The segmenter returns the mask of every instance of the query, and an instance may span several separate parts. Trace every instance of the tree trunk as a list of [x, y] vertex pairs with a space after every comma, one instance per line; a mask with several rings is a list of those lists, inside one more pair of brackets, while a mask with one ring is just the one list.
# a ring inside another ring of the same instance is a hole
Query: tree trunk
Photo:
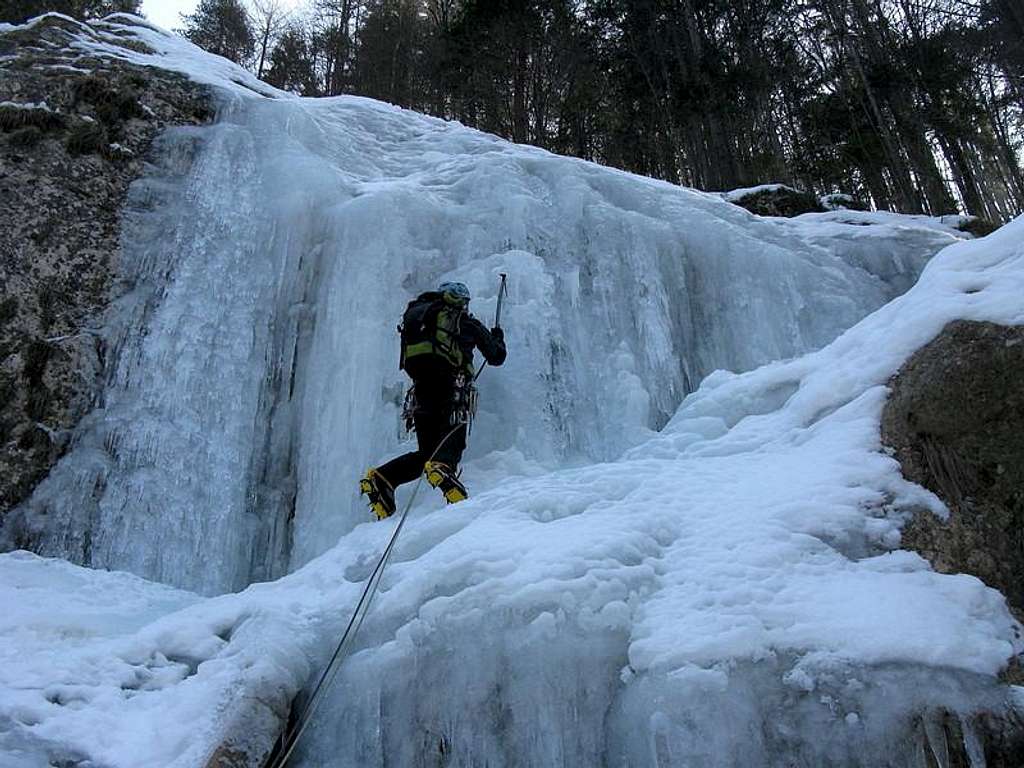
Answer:
[[938, 139], [952, 171], [966, 208], [966, 213], [981, 216], [985, 213], [984, 206], [978, 186], [971, 166], [958, 140], [948, 138], [940, 133]]

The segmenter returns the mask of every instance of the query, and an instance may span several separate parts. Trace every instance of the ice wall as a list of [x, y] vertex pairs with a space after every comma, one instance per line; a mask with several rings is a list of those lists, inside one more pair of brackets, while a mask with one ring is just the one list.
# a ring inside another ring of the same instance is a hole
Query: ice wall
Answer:
[[[1014, 325], [1024, 322], [1024, 219], [983, 241], [958, 244], [933, 259], [912, 291], [873, 313], [820, 351], [737, 375], [722, 372], [706, 378], [662, 430], [616, 459], [519, 477], [489, 466], [494, 454], [471, 461], [473, 497], [452, 508], [426, 493], [413, 508], [367, 621], [290, 764], [296, 766], [675, 766], [785, 768], [932, 768], [945, 765], [1014, 765], [1015, 692], [995, 675], [1024, 644], [1001, 595], [970, 576], [938, 574], [915, 553], [895, 551], [902, 516], [921, 505], [943, 514], [938, 500], [902, 479], [898, 464], [879, 450], [878, 421], [888, 379], [905, 359], [955, 317]], [[85, 763], [125, 768], [202, 766], [244, 700], [265, 703], [318, 678], [394, 525], [369, 522], [357, 526], [321, 556], [280, 579], [206, 600], [139, 579], [17, 553], [0, 555], [0, 762], [22, 765]]]
[[[1019, 325], [1024, 319], [1024, 219], [984, 241], [958, 244], [935, 258], [911, 291], [876, 311], [820, 351], [741, 374], [716, 373], [689, 395], [663, 430], [613, 462], [565, 469], [533, 478], [506, 478], [455, 509], [414, 508], [373, 611], [298, 754], [303, 768], [366, 765], [450, 766], [697, 766], [701, 768], [918, 768], [1015, 765], [1016, 757], [1013, 690], [995, 675], [1024, 645], [1002, 597], [971, 576], [937, 574], [920, 555], [898, 550], [901, 521], [922, 506], [944, 515], [941, 501], [901, 478], [899, 464], [880, 450], [878, 424], [888, 381], [900, 364], [956, 317]], [[344, 568], [345, 579], [364, 579], [373, 560]]]
[[1023, 645], [1001, 596], [971, 577], [937, 574], [918, 556], [896, 550], [902, 516], [919, 505], [943, 513], [937, 499], [906, 483], [877, 443], [884, 384], [905, 358], [954, 318], [1023, 323], [1024, 255], [1019, 221], [982, 242], [960, 243], [930, 262], [912, 291], [872, 312], [911, 284], [930, 255], [956, 236], [937, 222], [848, 213], [786, 221], [760, 220], [713, 197], [546, 154], [364, 100], [259, 99], [243, 93], [241, 72], [155, 32], [143, 37], [186, 71], [228, 89], [217, 126], [167, 134], [130, 202], [125, 245], [125, 294], [108, 319], [109, 385], [63, 461], [15, 519], [46, 551], [214, 594], [287, 571], [280, 579], [206, 600], [137, 579], [16, 553], [0, 555], [5, 610], [0, 633], [0, 750], [30, 762], [182, 767], [200, 764], [241, 694], [259, 699], [292, 691], [326, 662], [391, 527], [368, 522], [352, 486], [364, 467], [399, 448], [395, 321], [408, 297], [446, 277], [466, 280], [484, 319], [493, 309], [497, 272], [510, 273], [509, 364], [482, 377], [483, 401], [466, 470], [471, 500], [447, 509], [429, 492], [419, 497], [358, 641], [294, 758], [296, 766], [844, 766], [983, 764], [984, 717], [1009, 717], [1014, 705], [995, 675]]
[[[38, 550], [208, 593], [232, 590], [306, 562], [365, 517], [353, 482], [367, 466], [399, 448], [398, 410], [404, 382], [398, 370], [395, 325], [407, 300], [445, 278], [463, 279], [474, 293], [473, 311], [486, 320], [492, 316], [499, 271], [511, 275], [505, 318], [512, 353], [506, 367], [481, 378], [482, 402], [470, 453], [507, 473], [613, 458], [662, 424], [704, 375], [718, 368], [741, 370], [818, 347], [908, 286], [930, 255], [955, 237], [933, 223], [895, 226], [761, 220], [718, 198], [516, 145], [448, 123], [356, 98], [314, 100], [226, 97], [219, 122], [209, 129], [171, 132], [156, 149], [154, 170], [132, 190], [124, 239], [127, 292], [110, 319], [109, 378], [101, 407], [85, 421], [68, 456], [13, 520], [29, 530]], [[853, 233], [871, 229], [870, 259]]]

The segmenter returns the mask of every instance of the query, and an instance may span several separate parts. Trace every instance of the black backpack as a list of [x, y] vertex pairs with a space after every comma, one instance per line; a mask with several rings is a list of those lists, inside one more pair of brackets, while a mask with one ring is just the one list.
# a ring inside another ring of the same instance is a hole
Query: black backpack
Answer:
[[400, 367], [414, 378], [429, 367], [435, 367], [439, 359], [457, 369], [465, 367], [468, 361], [458, 343], [458, 338], [461, 319], [465, 311], [464, 307], [447, 303], [440, 292], [427, 292], [419, 296], [408, 304], [398, 329], [401, 337], [401, 352]]

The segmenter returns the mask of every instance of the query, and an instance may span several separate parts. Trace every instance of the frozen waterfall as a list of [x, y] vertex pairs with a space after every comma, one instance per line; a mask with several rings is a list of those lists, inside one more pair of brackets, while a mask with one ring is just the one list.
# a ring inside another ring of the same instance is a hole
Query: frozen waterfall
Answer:
[[235, 99], [226, 104], [214, 128], [171, 131], [156, 150], [154, 169], [132, 191], [124, 239], [125, 293], [110, 320], [110, 374], [101, 406], [82, 427], [71, 451], [22, 511], [41, 551], [211, 594], [277, 576], [315, 557], [366, 516], [353, 482], [365, 467], [398, 448], [402, 376], [397, 369], [396, 323], [408, 299], [448, 277], [470, 285], [477, 315], [492, 317], [498, 272], [511, 275], [506, 323], [513, 353], [501, 373], [485, 375], [468, 471], [510, 474], [615, 458], [666, 422], [686, 394], [713, 369], [742, 370], [817, 348], [910, 285], [928, 258], [954, 237], [934, 226], [870, 227], [868, 254], [855, 225], [760, 220], [718, 198], [508, 143], [447, 123], [360, 99]]
[[295, 756], [295, 766], [708, 766], [942, 766], [944, 717], [957, 724], [974, 768], [980, 768], [977, 713], [1013, 710], [995, 675], [1023, 645], [1002, 596], [970, 577], [937, 574], [919, 556], [898, 549], [901, 520], [914, 507], [944, 511], [936, 498], [903, 480], [895, 462], [879, 450], [878, 419], [889, 375], [954, 317], [1024, 323], [1024, 221], [974, 243], [933, 219], [847, 212], [782, 220], [757, 218], [723, 199], [509, 143], [459, 126], [358, 98], [307, 100], [272, 93], [227, 63], [123, 16], [106, 26], [144, 41], [159, 53], [117, 52], [216, 84], [223, 100], [215, 125], [167, 131], [131, 194], [125, 217], [122, 294], [106, 318], [107, 382], [59, 465], [7, 522], [53, 560], [18, 552], [0, 556], [0, 752], [35, 766], [58, 760], [115, 767], [203, 765], [238, 700], [295, 694], [327, 658], [386, 540], [390, 524], [370, 523], [355, 482], [366, 467], [402, 449], [396, 324], [408, 299], [446, 278], [468, 283], [480, 319], [493, 316], [499, 272], [509, 273], [508, 364], [481, 377], [481, 405], [464, 468], [470, 500], [448, 509], [429, 490], [419, 497], [359, 639]]

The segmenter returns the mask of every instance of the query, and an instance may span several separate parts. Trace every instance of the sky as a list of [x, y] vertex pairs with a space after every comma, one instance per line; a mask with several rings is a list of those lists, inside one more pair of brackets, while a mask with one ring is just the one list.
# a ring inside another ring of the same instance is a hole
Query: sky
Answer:
[[[199, 0], [142, 0], [142, 12], [149, 20], [167, 29], [174, 29], [181, 26], [180, 13], [188, 14], [193, 12]], [[298, 0], [283, 0], [283, 6], [294, 7], [300, 4]]]
[[149, 20], [167, 29], [173, 29], [181, 26], [179, 13], [191, 13], [198, 4], [198, 0], [142, 0], [142, 11]]

